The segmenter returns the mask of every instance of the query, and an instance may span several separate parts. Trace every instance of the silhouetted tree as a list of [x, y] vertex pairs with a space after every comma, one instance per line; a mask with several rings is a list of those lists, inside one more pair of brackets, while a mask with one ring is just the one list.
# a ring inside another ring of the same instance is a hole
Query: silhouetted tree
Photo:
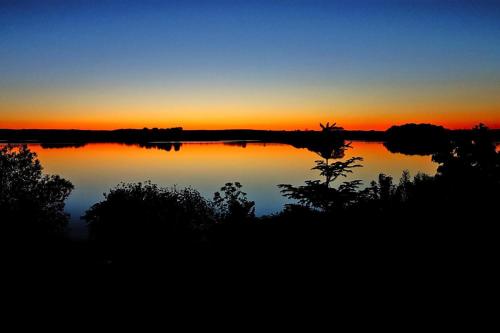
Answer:
[[109, 258], [116, 258], [146, 254], [150, 256], [154, 251], [181, 248], [194, 241], [199, 241], [201, 232], [214, 222], [213, 211], [209, 202], [201, 196], [199, 192], [193, 189], [162, 188], [149, 182], [144, 183], [121, 184], [105, 194], [105, 200], [92, 206], [82, 217], [88, 222], [91, 239], [99, 245]]
[[436, 179], [444, 193], [449, 205], [453, 205], [462, 211], [466, 210], [471, 214], [483, 214], [497, 204], [500, 199], [500, 155], [497, 151], [489, 130], [485, 125], [481, 124], [474, 127], [469, 136], [461, 137], [454, 140], [447, 151], [433, 155], [433, 160], [440, 164], [437, 171]]
[[385, 214], [385, 218], [389, 218], [393, 214], [404, 214], [409, 216], [399, 216], [399, 218], [407, 218], [414, 214], [415, 210], [423, 214], [427, 214], [436, 207], [434, 204], [439, 205], [440, 203], [438, 190], [435, 185], [434, 177], [420, 173], [417, 174], [412, 180], [408, 171], [404, 170], [398, 184], [394, 184], [392, 177], [384, 174], [380, 174], [377, 181], [371, 181], [370, 186], [359, 192], [359, 199], [357, 208], [363, 210], [368, 213], [368, 210], [379, 213]]
[[68, 216], [64, 211], [65, 201], [73, 189], [73, 185], [68, 181], [56, 175], [45, 175], [36, 154], [25, 145], [16, 146], [12, 145], [6, 145], [0, 149], [0, 208], [1, 226], [7, 238], [41, 238], [63, 234], [68, 221]]
[[434, 155], [433, 160], [441, 165], [438, 168], [438, 176], [444, 178], [450, 178], [455, 179], [467, 177], [480, 177], [484, 179], [488, 179], [494, 182], [498, 182], [500, 163], [499, 156], [489, 130], [484, 124], [479, 124], [472, 129], [471, 137], [461, 138], [454, 141], [449, 150]]
[[441, 126], [426, 124], [412, 124], [414, 123], [397, 126], [393, 126], [386, 131], [385, 134], [386, 142], [384, 142], [384, 146], [391, 152], [396, 153], [401, 153], [409, 155], [430, 155], [444, 150], [448, 147], [449, 139], [449, 132]]
[[327, 122], [326, 125], [324, 125], [321, 123], [320, 122], [320, 126], [323, 132], [341, 131], [343, 130], [343, 127], [337, 127], [335, 122], [331, 126], [329, 122]]
[[[296, 187], [289, 184], [280, 184], [281, 191], [286, 198], [296, 200], [300, 205], [329, 212], [336, 208], [343, 208], [356, 201], [357, 189], [362, 182], [359, 180], [344, 182], [336, 189], [330, 185], [340, 177], [344, 177], [353, 172], [352, 169], [362, 166], [357, 162], [362, 161], [362, 157], [353, 157], [344, 161], [338, 161], [330, 163], [329, 159], [338, 159], [344, 156], [344, 151], [352, 146], [349, 144], [335, 142], [333, 143], [325, 136], [325, 141], [318, 144], [317, 154], [324, 158], [324, 160], [316, 160], [316, 166], [311, 169], [320, 171], [320, 175], [324, 177], [325, 181], [317, 180], [309, 180], [305, 181], [306, 185]], [[322, 128], [328, 132], [330, 128], [335, 127], [335, 124], [330, 126], [328, 122], [326, 126], [320, 124]]]
[[[372, 181], [369, 186], [360, 193], [362, 197], [366, 200], [377, 202], [377, 205], [382, 206], [386, 206], [395, 199], [396, 188], [393, 182], [393, 178], [382, 173], [383, 174], [379, 174], [378, 181]], [[405, 176], [405, 174], [402, 175]]]
[[412, 184], [411, 183], [410, 174], [408, 170], [404, 170], [400, 179], [398, 186], [396, 190], [398, 196], [402, 202], [406, 202], [409, 198], [409, 197], [408, 193]]
[[247, 199], [245, 192], [241, 191], [242, 185], [238, 182], [233, 183], [227, 183], [219, 190], [222, 192], [214, 192], [213, 205], [216, 217], [219, 222], [244, 222], [255, 217], [255, 203]]
[[356, 162], [363, 160], [359, 157], [354, 157], [344, 161], [340, 161], [328, 164], [323, 161], [316, 161], [316, 165], [313, 169], [320, 170], [320, 174], [325, 177], [325, 181], [317, 180], [307, 180], [304, 185], [298, 187], [287, 184], [280, 184], [281, 191], [285, 197], [295, 200], [300, 204], [309, 207], [326, 211], [331, 211], [336, 208], [344, 208], [356, 200], [357, 189], [361, 185], [361, 181], [357, 180], [344, 182], [337, 188], [332, 187], [331, 184], [340, 177], [345, 177], [354, 171], [350, 170], [362, 166]]

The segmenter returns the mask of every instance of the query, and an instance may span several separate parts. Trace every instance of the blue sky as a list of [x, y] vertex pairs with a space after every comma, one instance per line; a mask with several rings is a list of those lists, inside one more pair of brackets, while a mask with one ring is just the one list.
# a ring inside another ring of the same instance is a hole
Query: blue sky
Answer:
[[[350, 121], [368, 115], [389, 118], [401, 103], [398, 96], [404, 96], [429, 108], [407, 106], [408, 121], [422, 118], [440, 105], [446, 108], [442, 118], [430, 119], [445, 123], [463, 115], [465, 106], [480, 102], [482, 110], [476, 119], [468, 113], [465, 120], [497, 122], [500, 63], [500, 2], [494, 1], [157, 1], [0, 1], [0, 112], [11, 124], [36, 119], [37, 113], [44, 122], [97, 121], [95, 116], [85, 120], [85, 107], [92, 107], [91, 113], [119, 115], [118, 108], [128, 101], [130, 105], [140, 105], [145, 99], [152, 124], [155, 120], [166, 126], [172, 121], [183, 123], [182, 112], [193, 113], [184, 119], [189, 123], [195, 118], [202, 125], [204, 116], [213, 127], [219, 118], [192, 109], [202, 108], [227, 115], [224, 100], [230, 101], [232, 113], [241, 121], [229, 125], [240, 126], [252, 117], [277, 110], [275, 119], [299, 98], [301, 108], [293, 111], [294, 127], [302, 114], [305, 121], [331, 115]], [[134, 110], [128, 110], [123, 117], [132, 119]], [[458, 97], [456, 109], [451, 104], [454, 95]], [[463, 90], [476, 93], [464, 96]], [[419, 110], [423, 113], [420, 118], [414, 114]], [[376, 104], [365, 107], [371, 100]]]

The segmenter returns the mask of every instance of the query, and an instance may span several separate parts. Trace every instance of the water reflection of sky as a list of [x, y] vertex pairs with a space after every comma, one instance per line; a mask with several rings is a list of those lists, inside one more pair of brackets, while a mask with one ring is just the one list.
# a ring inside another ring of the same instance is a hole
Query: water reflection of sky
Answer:
[[[286, 201], [280, 194], [277, 184], [286, 183], [297, 185], [302, 184], [304, 180], [317, 178], [317, 172], [311, 169], [319, 156], [306, 149], [298, 149], [288, 145], [249, 142], [244, 144], [234, 143], [183, 143], [178, 150], [165, 146], [148, 148], [114, 143], [90, 144], [80, 147], [61, 147], [48, 150], [35, 143], [29, 147], [36, 151], [47, 173], [58, 174], [75, 184], [75, 189], [67, 202], [67, 210], [72, 216], [72, 229], [79, 229], [83, 226], [79, 219], [86, 209], [103, 198], [103, 193], [120, 182], [136, 182], [149, 180], [162, 186], [191, 186], [197, 189], [206, 197], [211, 197], [224, 183], [237, 181], [241, 182], [250, 199], [255, 201], [257, 215], [269, 214], [280, 210]], [[408, 169], [413, 175], [420, 171], [433, 174], [437, 168], [429, 156], [412, 156], [390, 153], [381, 143], [367, 142], [352, 142], [352, 148], [346, 152], [346, 158], [352, 156], [362, 156], [364, 167], [356, 169], [349, 179], [361, 179], [366, 185], [381, 172], [391, 175], [397, 180], [403, 170]]]

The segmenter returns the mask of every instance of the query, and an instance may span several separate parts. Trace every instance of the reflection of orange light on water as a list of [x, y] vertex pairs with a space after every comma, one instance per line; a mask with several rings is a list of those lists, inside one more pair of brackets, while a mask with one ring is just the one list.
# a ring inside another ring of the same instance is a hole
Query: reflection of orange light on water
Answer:
[[188, 184], [192, 184], [191, 179], [209, 179], [213, 177], [237, 181], [241, 179], [258, 182], [257, 177], [265, 178], [277, 174], [284, 177], [289, 176], [295, 178], [297, 168], [308, 172], [316, 155], [306, 150], [298, 150], [289, 145], [267, 144], [248, 144], [246, 148], [218, 143], [203, 144], [193, 143], [183, 143], [179, 151], [167, 151], [155, 148], [147, 149], [139, 147], [113, 143], [89, 144], [82, 148], [67, 148], [45, 149], [38, 145], [30, 145], [31, 149], [37, 153], [47, 172], [60, 174], [70, 179], [84, 179], [88, 173], [104, 179], [115, 179], [126, 181], [133, 179], [137, 181], [167, 177], [176, 182], [182, 179]]
[[174, 147], [169, 151], [155, 147], [147, 148], [136, 145], [129, 145], [114, 143], [106, 143], [86, 144], [83, 149], [74, 147], [54, 148], [45, 149], [38, 145], [30, 145], [31, 149], [39, 154], [41, 158], [48, 157], [52, 160], [69, 165], [77, 163], [79, 159], [85, 159], [85, 163], [108, 163], [115, 166], [121, 161], [128, 161], [135, 165], [142, 159], [148, 159], [148, 163], [154, 164], [157, 160], [176, 159], [178, 163], [208, 163], [218, 165], [240, 160], [254, 161], [258, 158], [269, 160], [287, 159], [294, 152], [293, 160], [298, 163], [297, 158], [299, 156], [310, 161], [311, 153], [304, 150], [304, 154], [297, 154], [297, 149], [289, 145], [262, 143], [249, 143], [244, 147], [229, 144], [217, 143], [187, 143], [181, 145], [179, 151], [175, 151]]
[[335, 112], [323, 105], [319, 110], [307, 108], [296, 110], [285, 108], [268, 108], [260, 109], [244, 108], [238, 111], [216, 108], [212, 110], [204, 108], [165, 113], [160, 110], [146, 110], [142, 107], [125, 111], [121, 108], [108, 110], [90, 116], [87, 109], [68, 109], [62, 114], [43, 109], [35, 111], [0, 106], [0, 113], [4, 112], [0, 127], [16, 129], [29, 128], [52, 129], [84, 129], [107, 130], [122, 128], [131, 128], [156, 127], [165, 128], [181, 126], [186, 129], [235, 129], [239, 128], [276, 130], [319, 129], [319, 122], [334, 121], [348, 130], [385, 130], [391, 126], [409, 123], [431, 123], [453, 129], [468, 129], [481, 122], [492, 128], [500, 128], [499, 106], [462, 106], [458, 105], [444, 106], [398, 106], [372, 105], [342, 108]]
[[[322, 158], [307, 149], [299, 149], [283, 144], [247, 143], [245, 147], [220, 143], [183, 143], [179, 151], [174, 151], [173, 146], [170, 151], [154, 148], [147, 149], [138, 146], [113, 143], [89, 144], [82, 148], [68, 148], [45, 149], [38, 145], [30, 145], [31, 149], [37, 153], [43, 165], [48, 173], [56, 173], [75, 181], [87, 179], [91, 175], [103, 180], [134, 181], [152, 180], [168, 178], [173, 183], [180, 182], [188, 185], [213, 179], [224, 179], [249, 183], [268, 183], [272, 185], [285, 181], [299, 184], [308, 179], [318, 178], [318, 172], [311, 170], [315, 161]], [[436, 167], [429, 156], [411, 156], [390, 153], [380, 142], [352, 142], [353, 149], [347, 149], [345, 158], [358, 155], [364, 159], [361, 163], [364, 167], [355, 169], [348, 179], [363, 179], [365, 183], [376, 178], [379, 173], [385, 173], [393, 176], [397, 180], [403, 170], [408, 169], [414, 174], [418, 171], [434, 174]]]
[[364, 157], [361, 163], [365, 167], [356, 169], [355, 172], [362, 176], [370, 174], [375, 176], [381, 173], [385, 173], [394, 177], [399, 177], [404, 169], [412, 171], [414, 176], [416, 172], [423, 172], [433, 175], [436, 170], [436, 165], [431, 160], [431, 156], [407, 155], [389, 152], [380, 142], [365, 142], [357, 141], [352, 143], [353, 149], [346, 150], [346, 158], [354, 156]]

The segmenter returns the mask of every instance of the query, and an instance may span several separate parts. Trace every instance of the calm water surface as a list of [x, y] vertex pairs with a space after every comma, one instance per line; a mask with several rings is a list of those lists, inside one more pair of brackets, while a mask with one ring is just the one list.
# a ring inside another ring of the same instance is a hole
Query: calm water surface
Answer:
[[[183, 143], [168, 150], [113, 143], [89, 144], [82, 147], [44, 148], [39, 144], [29, 144], [30, 148], [37, 153], [46, 173], [58, 174], [72, 182], [76, 187], [67, 202], [66, 209], [71, 215], [71, 228], [73, 234], [81, 234], [84, 229], [84, 224], [79, 217], [93, 204], [103, 199], [103, 193], [121, 182], [137, 182], [149, 180], [162, 186], [192, 186], [209, 199], [224, 183], [237, 181], [241, 182], [250, 199], [256, 201], [256, 211], [258, 215], [268, 214], [279, 211], [287, 201], [280, 194], [277, 184], [285, 183], [299, 185], [308, 179], [318, 179], [317, 171], [313, 171], [314, 161], [320, 159], [318, 155], [306, 149], [298, 149], [288, 145], [250, 142], [243, 146], [235, 144], [219, 142], [215, 143]], [[344, 157], [359, 156], [364, 157], [363, 168], [359, 168], [347, 179], [361, 179], [366, 186], [382, 172], [392, 176], [397, 180], [406, 168], [413, 175], [419, 172], [434, 174], [438, 166], [431, 161], [431, 156], [410, 156], [390, 152], [379, 142], [355, 142]]]

